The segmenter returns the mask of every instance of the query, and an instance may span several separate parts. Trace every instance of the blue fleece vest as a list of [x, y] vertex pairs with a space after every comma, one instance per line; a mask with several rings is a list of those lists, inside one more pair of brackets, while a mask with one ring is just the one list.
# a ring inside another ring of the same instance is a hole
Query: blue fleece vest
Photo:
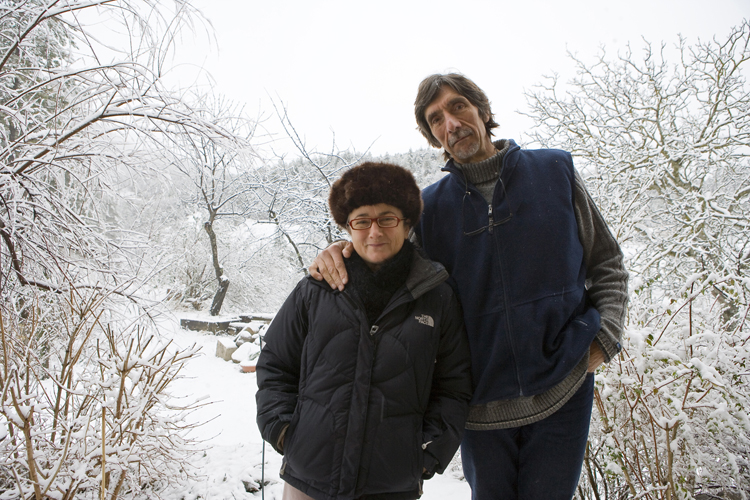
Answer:
[[449, 161], [444, 168], [451, 174], [423, 190], [424, 213], [417, 228], [423, 247], [429, 256], [446, 267], [462, 304], [471, 349], [473, 378], [475, 389], [472, 404], [541, 394], [563, 380], [584, 356], [600, 327], [599, 312], [585, 303], [585, 269], [574, 209], [574, 171], [571, 154], [557, 150], [522, 150], [511, 141], [490, 207], [475, 187], [465, 181], [464, 174]]

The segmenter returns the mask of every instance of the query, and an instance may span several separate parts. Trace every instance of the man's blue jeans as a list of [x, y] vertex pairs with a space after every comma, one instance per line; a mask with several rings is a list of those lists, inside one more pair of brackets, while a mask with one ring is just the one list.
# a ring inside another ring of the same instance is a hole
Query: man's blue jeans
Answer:
[[464, 474], [471, 487], [473, 500], [570, 500], [573, 496], [579, 480], [588, 435], [594, 394], [594, 374], [587, 374], [584, 383], [569, 401], [555, 413], [541, 421], [515, 428], [483, 431], [466, 430], [461, 447]]

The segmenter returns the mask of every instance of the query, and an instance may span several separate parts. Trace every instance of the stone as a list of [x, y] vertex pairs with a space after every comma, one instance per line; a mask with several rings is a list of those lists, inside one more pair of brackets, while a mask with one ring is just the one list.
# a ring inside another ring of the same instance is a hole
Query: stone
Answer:
[[253, 342], [256, 340], [257, 336], [253, 331], [249, 329], [246, 326], [239, 330], [239, 333], [235, 336], [234, 341], [238, 347], [243, 344], [249, 342]]
[[235, 363], [239, 363], [257, 358], [260, 353], [260, 347], [254, 343], [248, 342], [239, 346], [236, 351], [232, 354], [231, 358]]
[[217, 338], [216, 356], [226, 361], [231, 361], [234, 354], [238, 349], [234, 342], [231, 338]]
[[195, 331], [207, 331], [213, 333], [222, 332], [226, 332], [232, 320], [230, 319], [218, 320], [207, 320], [189, 319], [185, 318], [180, 320], [180, 326], [185, 329]]

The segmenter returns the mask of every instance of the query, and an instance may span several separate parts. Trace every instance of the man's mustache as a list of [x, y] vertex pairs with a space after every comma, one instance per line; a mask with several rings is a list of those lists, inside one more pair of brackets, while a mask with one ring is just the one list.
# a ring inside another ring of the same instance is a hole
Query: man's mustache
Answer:
[[472, 134], [472, 130], [468, 128], [461, 128], [449, 138], [449, 146], [453, 146], [456, 142]]

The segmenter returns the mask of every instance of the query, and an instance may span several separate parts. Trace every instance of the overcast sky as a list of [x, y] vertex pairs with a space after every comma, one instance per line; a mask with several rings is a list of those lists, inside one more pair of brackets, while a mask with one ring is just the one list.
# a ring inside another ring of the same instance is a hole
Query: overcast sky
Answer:
[[[643, 48], [643, 37], [656, 45], [663, 41], [673, 48], [680, 33], [692, 43], [699, 39], [726, 38], [730, 28], [750, 16], [750, 0], [631, 0], [626, 2], [602, 0], [528, 0], [513, 2], [481, 0], [445, 1], [380, 0], [368, 2], [349, 0], [193, 0], [214, 28], [213, 40], [199, 27], [196, 37], [185, 37], [177, 51], [179, 85], [208, 86], [236, 101], [243, 102], [249, 114], [266, 116], [265, 126], [271, 133], [279, 131], [270, 96], [284, 104], [298, 132], [305, 137], [308, 149], [329, 150], [334, 134], [338, 148], [397, 153], [428, 146], [413, 120], [413, 104], [419, 82], [430, 73], [458, 71], [473, 79], [488, 95], [500, 126], [498, 137], [519, 138], [530, 122], [516, 113], [527, 105], [522, 92], [553, 72], [570, 76], [573, 66], [566, 53], [570, 51], [590, 62], [603, 46], [613, 56], [629, 42], [635, 50]], [[275, 148], [288, 152], [289, 142], [279, 141]]]

